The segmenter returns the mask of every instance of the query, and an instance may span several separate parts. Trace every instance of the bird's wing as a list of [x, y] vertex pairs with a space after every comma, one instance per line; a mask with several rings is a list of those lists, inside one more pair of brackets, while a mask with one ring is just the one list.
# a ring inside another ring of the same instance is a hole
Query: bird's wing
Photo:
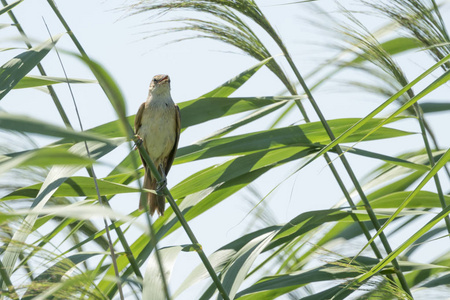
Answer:
[[179, 140], [180, 136], [181, 123], [180, 112], [178, 105], [175, 104], [176, 118], [176, 137], [174, 145], [168, 157], [167, 163], [165, 167], [165, 172], [167, 175], [172, 165], [175, 158]]
[[135, 117], [134, 126], [135, 130], [135, 134], [137, 134], [140, 127], [141, 127], [142, 123], [142, 118], [145, 106], [145, 102], [143, 103], [142, 103]]
[[[138, 132], [142, 124], [142, 118], [145, 107], [145, 103], [146, 102], [142, 103], [135, 117], [134, 128], [135, 126], [135, 134], [138, 134]], [[144, 169], [147, 173], [147, 168], [146, 163], [142, 156], [141, 154], [141, 159]], [[151, 179], [151, 173], [148, 173], [148, 174]], [[145, 148], [145, 144], [144, 142], [144, 146]]]

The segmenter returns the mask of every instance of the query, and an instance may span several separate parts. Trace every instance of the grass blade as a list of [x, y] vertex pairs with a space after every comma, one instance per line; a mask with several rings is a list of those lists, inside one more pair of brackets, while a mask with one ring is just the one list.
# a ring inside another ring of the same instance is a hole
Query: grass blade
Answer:
[[15, 115], [3, 112], [0, 112], [0, 128], [7, 130], [39, 134], [49, 136], [65, 138], [72, 142], [75, 141], [95, 141], [110, 145], [117, 145], [117, 139], [116, 141], [104, 138], [98, 135], [84, 132], [78, 132], [68, 128], [64, 128], [42, 121], [27, 116]]
[[43, 43], [24, 52], [18, 55], [3, 65], [0, 69], [0, 100], [4, 98], [9, 91], [20, 82], [20, 80], [34, 68], [48, 53], [52, 49], [56, 42], [60, 39], [63, 34], [58, 35], [54, 36]]
[[80, 83], [98, 83], [94, 80], [82, 79], [70, 78], [67, 80], [66, 78], [58, 77], [44, 76], [30, 75], [24, 77], [17, 83], [13, 89], [33, 88], [38, 87], [44, 86], [48, 86], [61, 83], [69, 83], [73, 84]]
[[[405, 93], [416, 84], [429, 75], [434, 71], [445, 63], [450, 60], [450, 54], [443, 59], [424, 72], [415, 79], [408, 84], [365, 117], [363, 118], [350, 128], [346, 131], [334, 139], [332, 142], [322, 149], [312, 158], [305, 165], [309, 164], [311, 162], [340, 143], [341, 143], [344, 138], [358, 130], [362, 126], [371, 119], [375, 117], [379, 113], [390, 104], [392, 103]], [[403, 105], [401, 109], [396, 115], [392, 114], [391, 117], [393, 117], [406, 109], [411, 106], [421, 98], [439, 86], [445, 83], [448, 72], [447, 72], [438, 79], [431, 85], [430, 85], [424, 90], [415, 97], [408, 102], [410, 104], [407, 106]]]
[[16, 1], [12, 3], [7, 5], [0, 9], [0, 15], [1, 15], [8, 12], [13, 8], [22, 2], [23, 2], [23, 0], [20, 0]]
[[270, 57], [263, 60], [258, 63], [254, 66], [236, 76], [215, 89], [201, 96], [200, 98], [223, 97], [228, 97], [233, 93], [239, 88], [249, 79], [263, 66], [274, 58]]
[[435, 165], [428, 173], [425, 177], [419, 184], [404, 200], [398, 207], [394, 214], [385, 222], [373, 237], [371, 241], [363, 247], [363, 249], [359, 252], [357, 256], [382, 232], [413, 199], [421, 190], [429, 180], [433, 178], [441, 168], [445, 166], [450, 159], [450, 149], [446, 151], [446, 152]]

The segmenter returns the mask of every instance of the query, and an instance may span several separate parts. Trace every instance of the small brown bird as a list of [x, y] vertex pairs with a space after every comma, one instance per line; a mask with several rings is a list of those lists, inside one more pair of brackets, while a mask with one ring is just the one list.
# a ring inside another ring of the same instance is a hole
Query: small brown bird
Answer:
[[[170, 79], [168, 75], [155, 75], [150, 84], [148, 97], [146, 102], [142, 103], [136, 115], [135, 122], [135, 133], [143, 140], [143, 144], [149, 155], [164, 180], [158, 183], [151, 173], [141, 155], [141, 159], [144, 167], [145, 174], [143, 188], [155, 190], [157, 194], [166, 186], [166, 176], [170, 169], [175, 158], [180, 134], [180, 115], [178, 106], [173, 101], [170, 94]], [[163, 215], [165, 208], [165, 197], [144, 191], [141, 195], [139, 209], [145, 209], [145, 204], [144, 200], [148, 202], [149, 211], [152, 216], [156, 209], [160, 215]]]

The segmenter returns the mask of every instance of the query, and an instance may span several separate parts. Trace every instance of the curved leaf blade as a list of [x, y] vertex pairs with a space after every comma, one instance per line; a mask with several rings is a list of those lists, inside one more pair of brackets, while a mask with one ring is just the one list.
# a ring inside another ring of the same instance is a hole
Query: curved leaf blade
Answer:
[[[147, 263], [146, 271], [144, 276], [143, 287], [142, 295], [143, 299], [166, 300], [166, 295], [162, 288], [162, 275], [160, 272], [159, 265], [155, 256], [153, 254]], [[164, 271], [164, 275], [166, 279], [166, 282], [169, 282], [170, 278], [176, 259], [181, 251], [193, 251], [192, 245], [180, 245], [178, 246], [172, 246], [158, 249]]]
[[[81, 196], [86, 197], [96, 197], [97, 195], [93, 178], [91, 177], [83, 177], [75, 176], [66, 179], [53, 194], [54, 197], [77, 197]], [[102, 195], [106, 196], [127, 193], [136, 193], [140, 191], [138, 188], [130, 187], [131, 186], [116, 183], [102, 179], [97, 179], [98, 185]], [[42, 187], [43, 184], [36, 184], [30, 186], [18, 189], [0, 199], [3, 200], [10, 200], [28, 198], [33, 198], [37, 197], [39, 191]]]
[[270, 57], [265, 59], [231, 79], [215, 89], [207, 93], [199, 98], [220, 97], [228, 97], [233, 93], [239, 88], [249, 79], [263, 66], [274, 58]]
[[0, 174], [14, 168], [29, 166], [43, 167], [57, 165], [82, 165], [86, 166], [92, 164], [94, 160], [74, 154], [60, 147], [58, 148], [42, 148], [16, 153], [9, 153], [5, 155], [0, 155]]
[[23, 0], [20, 0], [16, 1], [5, 6], [0, 9], [0, 15], [4, 14], [5, 13], [6, 13], [16, 6], [22, 2], [23, 2]]
[[[315, 148], [319, 147], [323, 144], [329, 143], [330, 140], [325, 130], [320, 122], [312, 122], [296, 126], [292, 126], [267, 130], [218, 139], [212, 139], [181, 148], [177, 152], [177, 163], [183, 163], [191, 161], [213, 157], [222, 156], [240, 155], [257, 151], [285, 147], [306, 147]], [[372, 140], [404, 136], [412, 133], [384, 127], [373, 134], [368, 140]], [[327, 121], [330, 127], [337, 134], [342, 133], [358, 121], [359, 119], [348, 118], [350, 119], [339, 119]], [[368, 133], [379, 121], [379, 119], [373, 119], [362, 127], [359, 131], [348, 137], [342, 142], [354, 142], [358, 141]]]
[[93, 80], [73, 78], [69, 78], [67, 79], [62, 77], [40, 76], [34, 75], [30, 75], [24, 77], [15, 85], [13, 89], [36, 88], [35, 87], [47, 86], [62, 83], [78, 84], [83, 83], [97, 83], [97, 81]]
[[61, 127], [42, 121], [27, 116], [15, 115], [4, 112], [0, 112], [0, 128], [7, 130], [39, 134], [44, 135], [65, 138], [71, 141], [98, 141], [109, 145], [113, 145], [117, 143], [117, 141], [113, 141], [96, 134], [85, 132], [78, 132], [68, 128]]
[[60, 39], [63, 34], [59, 34], [49, 39], [43, 43], [28, 50], [18, 55], [3, 65], [0, 69], [0, 100], [4, 98], [4, 97], [13, 87], [17, 85], [20, 80], [34, 68], [48, 53], [52, 49], [56, 42]]
[[215, 119], [243, 112], [260, 108], [277, 103], [285, 101], [292, 101], [302, 98], [299, 96], [275, 96], [273, 97], [212, 97], [204, 97], [183, 102], [178, 103], [182, 119], [182, 123], [181, 125], [182, 129]]

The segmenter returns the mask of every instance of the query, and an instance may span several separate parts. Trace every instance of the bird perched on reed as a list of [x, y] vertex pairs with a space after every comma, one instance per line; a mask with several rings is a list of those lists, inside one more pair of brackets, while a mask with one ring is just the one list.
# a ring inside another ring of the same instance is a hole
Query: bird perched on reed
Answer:
[[149, 87], [149, 92], [147, 100], [141, 105], [136, 115], [135, 122], [135, 133], [142, 139], [144, 147], [161, 175], [163, 181], [159, 182], [152, 175], [150, 170], [141, 155], [141, 158], [145, 171], [143, 188], [155, 190], [156, 194], [148, 192], [142, 192], [140, 199], [139, 209], [145, 209], [145, 200], [148, 203], [149, 211], [152, 216], [156, 210], [162, 216], [165, 209], [165, 197], [161, 193], [162, 189], [167, 185], [166, 177], [174, 161], [178, 145], [180, 134], [180, 115], [178, 106], [173, 102], [170, 92], [170, 79], [168, 75], [155, 75], [152, 80]]

